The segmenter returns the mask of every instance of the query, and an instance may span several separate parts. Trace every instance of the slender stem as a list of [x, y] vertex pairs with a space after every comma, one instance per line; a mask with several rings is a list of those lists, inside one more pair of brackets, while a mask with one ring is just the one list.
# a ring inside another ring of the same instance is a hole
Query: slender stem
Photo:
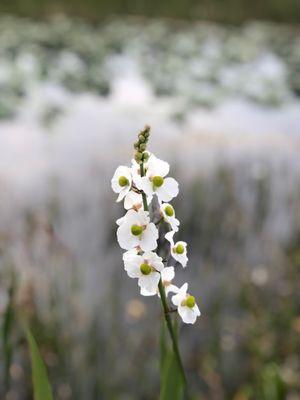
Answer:
[[[161, 278], [158, 285], [162, 306], [164, 313], [165, 319], [170, 336], [171, 337], [172, 345], [175, 356], [180, 372], [182, 376], [183, 383], [185, 388], [186, 396], [187, 398], [187, 381], [184, 369], [179, 350], [178, 343], [178, 339], [173, 326], [170, 314], [170, 310], [167, 303], [167, 299], [164, 287], [162, 283]], [[142, 191], [143, 206], [145, 211], [149, 211], [146, 194]], [[144, 166], [141, 162], [140, 167], [141, 176], [144, 176], [145, 171], [144, 170]]]
[[173, 349], [179, 369], [182, 376], [183, 382], [185, 387], [187, 386], [187, 382], [184, 369], [180, 355], [177, 338], [171, 319], [168, 306], [164, 287], [163, 286], [161, 279], [158, 286], [162, 304], [164, 312], [166, 322], [172, 342], [172, 345]]

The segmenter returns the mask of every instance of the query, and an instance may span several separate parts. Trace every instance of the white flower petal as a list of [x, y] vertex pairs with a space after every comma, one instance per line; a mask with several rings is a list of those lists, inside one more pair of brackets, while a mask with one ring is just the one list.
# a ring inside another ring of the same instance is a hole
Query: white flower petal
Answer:
[[177, 286], [171, 284], [171, 285], [166, 286], [165, 289], [166, 295], [168, 295], [170, 293], [178, 293], [178, 289], [179, 290]]
[[159, 271], [163, 270], [164, 266], [163, 261], [162, 263], [162, 258], [155, 253], [153, 252], [145, 252], [143, 255], [144, 260], [150, 265], [158, 271]]
[[141, 287], [140, 290], [140, 294], [143, 296], [152, 296], [157, 294], [157, 289], [150, 291], [143, 287]]
[[125, 257], [124, 262], [124, 268], [126, 271], [129, 277], [134, 278], [139, 278], [142, 274], [140, 268], [140, 266], [143, 262], [143, 257], [138, 255], [132, 255], [128, 257]]
[[183, 306], [179, 305], [178, 308], [178, 312], [184, 322], [188, 324], [194, 324], [197, 318], [197, 315], [193, 307], [192, 309], [186, 306]]
[[144, 231], [143, 231], [141, 239], [139, 244], [142, 250], [146, 251], [150, 251], [156, 249], [157, 245], [158, 233], [158, 231], [154, 223], [149, 223]]
[[141, 177], [137, 184], [139, 189], [144, 191], [144, 193], [148, 196], [153, 196], [154, 191], [153, 189], [153, 185], [151, 181], [150, 181], [148, 177]]
[[169, 172], [170, 167], [168, 163], [158, 158], [152, 154], [149, 158], [148, 160], [147, 169], [147, 175], [165, 177]]
[[172, 248], [174, 246], [174, 242], [173, 237], [175, 233], [174, 231], [170, 231], [166, 233], [165, 235], [166, 241], [167, 239], [170, 243]]
[[172, 267], [165, 267], [161, 272], [161, 277], [162, 281], [165, 281], [170, 282], [174, 279], [175, 275], [174, 267], [170, 266]]
[[167, 202], [171, 200], [178, 195], [179, 191], [179, 189], [177, 181], [173, 178], [167, 177], [169, 178], [165, 178], [163, 183], [162, 186], [158, 187], [155, 192], [160, 201]]
[[160, 274], [157, 272], [153, 272], [148, 275], [143, 275], [139, 278], [138, 283], [139, 286], [142, 287], [151, 292], [157, 289], [160, 278]]
[[123, 200], [126, 195], [127, 195], [130, 190], [130, 186], [127, 186], [121, 190], [116, 201], [117, 202], [119, 202]]
[[132, 235], [130, 229], [131, 229], [131, 225], [126, 222], [121, 225], [120, 225], [117, 231], [117, 239], [119, 244], [122, 249], [129, 250], [139, 245], [139, 238], [136, 236]]
[[141, 208], [143, 204], [142, 195], [133, 191], [129, 191], [126, 195], [124, 201], [124, 208], [127, 210], [134, 208], [137, 209]]
[[129, 168], [125, 166], [119, 166], [116, 170], [111, 181], [111, 185], [113, 190], [115, 193], [120, 193], [123, 189], [124, 191], [124, 187], [119, 185], [119, 179], [121, 176], [125, 176], [128, 180], [128, 185], [125, 187], [129, 189], [132, 183], [132, 177], [130, 168]]

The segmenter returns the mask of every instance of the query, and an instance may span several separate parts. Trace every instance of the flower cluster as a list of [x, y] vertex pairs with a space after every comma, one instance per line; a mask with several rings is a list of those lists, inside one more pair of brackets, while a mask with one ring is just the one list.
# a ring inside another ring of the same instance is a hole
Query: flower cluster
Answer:
[[[199, 309], [195, 301], [195, 297], [188, 293], [188, 284], [186, 283], [179, 288], [172, 283], [175, 276], [175, 269], [173, 265], [169, 265], [170, 262], [180, 264], [184, 269], [188, 263], [187, 250], [187, 243], [183, 241], [174, 241], [174, 235], [178, 232], [180, 223], [176, 217], [174, 208], [169, 202], [178, 195], [179, 190], [177, 181], [173, 178], [168, 176], [170, 167], [168, 163], [159, 159], [153, 154], [146, 150], [149, 137], [150, 129], [147, 125], [144, 130], [139, 133], [138, 140], [134, 145], [136, 152], [130, 166], [119, 166], [116, 170], [111, 181], [113, 191], [118, 194], [117, 202], [123, 201], [124, 207], [127, 211], [123, 217], [117, 220], [117, 237], [120, 247], [126, 251], [123, 255], [124, 268], [130, 278], [137, 278], [141, 295], [148, 296], [156, 295], [161, 296], [160, 287], [164, 291], [163, 295], [167, 296], [172, 293], [171, 299], [179, 314], [185, 323], [194, 323], [200, 314]], [[160, 256], [160, 250], [158, 246], [158, 239], [168, 247], [168, 256], [164, 258]], [[166, 234], [162, 234], [159, 228], [160, 224], [166, 224], [168, 230]], [[152, 213], [148, 212], [150, 204]]]

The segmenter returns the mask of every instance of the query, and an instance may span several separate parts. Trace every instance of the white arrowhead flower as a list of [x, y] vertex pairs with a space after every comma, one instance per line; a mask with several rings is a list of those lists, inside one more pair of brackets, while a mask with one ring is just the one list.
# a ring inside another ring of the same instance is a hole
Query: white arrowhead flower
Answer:
[[175, 211], [172, 205], [168, 203], [165, 203], [161, 205], [160, 210], [162, 214], [165, 221], [170, 224], [172, 231], [176, 232], [179, 230], [178, 226], [180, 225], [180, 221], [175, 217]]
[[120, 202], [127, 194], [130, 191], [132, 183], [132, 178], [131, 169], [125, 166], [119, 166], [116, 170], [111, 181], [111, 185], [114, 192], [119, 194], [118, 199], [117, 197], [117, 202]]
[[162, 283], [165, 289], [166, 295], [167, 295], [171, 292], [176, 293], [178, 292], [178, 288], [174, 285], [172, 283], [173, 278], [174, 280], [175, 274], [174, 267], [165, 267], [161, 272], [161, 277]]
[[127, 272], [128, 276], [132, 278], [138, 278], [138, 284], [142, 291], [144, 288], [147, 292], [155, 294], [157, 291], [158, 284], [160, 279], [160, 275], [159, 271], [163, 270], [164, 266], [161, 258], [156, 253], [152, 252], [146, 252], [142, 255], [137, 254], [133, 251], [128, 251], [123, 255], [124, 267]]
[[143, 251], [149, 251], [153, 250], [157, 247], [158, 231], [154, 223], [150, 222], [149, 213], [145, 211], [140, 210], [136, 211], [132, 209], [127, 212], [124, 217], [120, 218], [116, 223], [120, 226], [117, 230], [117, 237], [119, 244], [122, 249], [129, 250], [139, 246]]
[[183, 241], [179, 241], [175, 243], [174, 242], [173, 237], [175, 232], [173, 231], [169, 231], [171, 232], [166, 233], [165, 238], [170, 242], [171, 254], [173, 258], [177, 261], [185, 268], [188, 260], [187, 253], [187, 243]]
[[[160, 271], [162, 283], [165, 289], [166, 296], [167, 294], [171, 292], [176, 293], [178, 292], [178, 288], [174, 285], [171, 283], [175, 276], [174, 267], [165, 267]], [[159, 295], [158, 289], [156, 286], [155, 290], [150, 291], [143, 287], [141, 289], [141, 294], [144, 296], [152, 296], [157, 294]]]
[[197, 317], [201, 315], [200, 311], [195, 301], [195, 297], [187, 293], [188, 285], [186, 282], [182, 287], [178, 289], [178, 293], [172, 296], [172, 301], [174, 305], [178, 307], [178, 312], [182, 319], [184, 323], [194, 324], [197, 318]]
[[[139, 193], [132, 191], [131, 191], [125, 196], [124, 201], [124, 207], [127, 211], [128, 210], [132, 208], [136, 210], [138, 210], [143, 207], [143, 202], [142, 195]], [[148, 196], [147, 197], [147, 203], [148, 205], [151, 203], [152, 197]]]
[[146, 175], [143, 177], [136, 177], [136, 182], [137, 187], [145, 192], [147, 196], [151, 196], [154, 194], [156, 194], [160, 202], [167, 202], [176, 197], [179, 191], [177, 181], [173, 178], [167, 176], [170, 168], [168, 163], [159, 159], [152, 154], [151, 155], [148, 161], [145, 169]]

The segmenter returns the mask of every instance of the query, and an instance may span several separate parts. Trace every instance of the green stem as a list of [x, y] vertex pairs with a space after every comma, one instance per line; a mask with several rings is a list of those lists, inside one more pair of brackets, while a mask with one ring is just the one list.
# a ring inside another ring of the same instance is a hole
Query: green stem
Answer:
[[177, 336], [174, 329], [169, 312], [169, 309], [167, 304], [167, 300], [164, 287], [163, 286], [161, 279], [158, 286], [160, 295], [165, 318], [166, 322], [172, 342], [172, 345], [173, 349], [179, 369], [182, 376], [183, 382], [185, 387], [187, 386], [187, 382], [184, 369], [180, 355], [178, 344]]
[[[175, 355], [176, 359], [182, 378], [185, 389], [186, 395], [187, 399], [187, 381], [184, 369], [179, 350], [177, 334], [175, 332], [170, 315], [170, 311], [167, 303], [167, 299], [164, 287], [161, 280], [160, 280], [158, 285], [161, 301], [165, 319], [169, 333], [171, 338], [173, 350]], [[142, 191], [143, 206], [145, 211], [149, 211], [146, 194]], [[144, 166], [142, 162], [140, 165], [141, 176], [144, 176]]]

